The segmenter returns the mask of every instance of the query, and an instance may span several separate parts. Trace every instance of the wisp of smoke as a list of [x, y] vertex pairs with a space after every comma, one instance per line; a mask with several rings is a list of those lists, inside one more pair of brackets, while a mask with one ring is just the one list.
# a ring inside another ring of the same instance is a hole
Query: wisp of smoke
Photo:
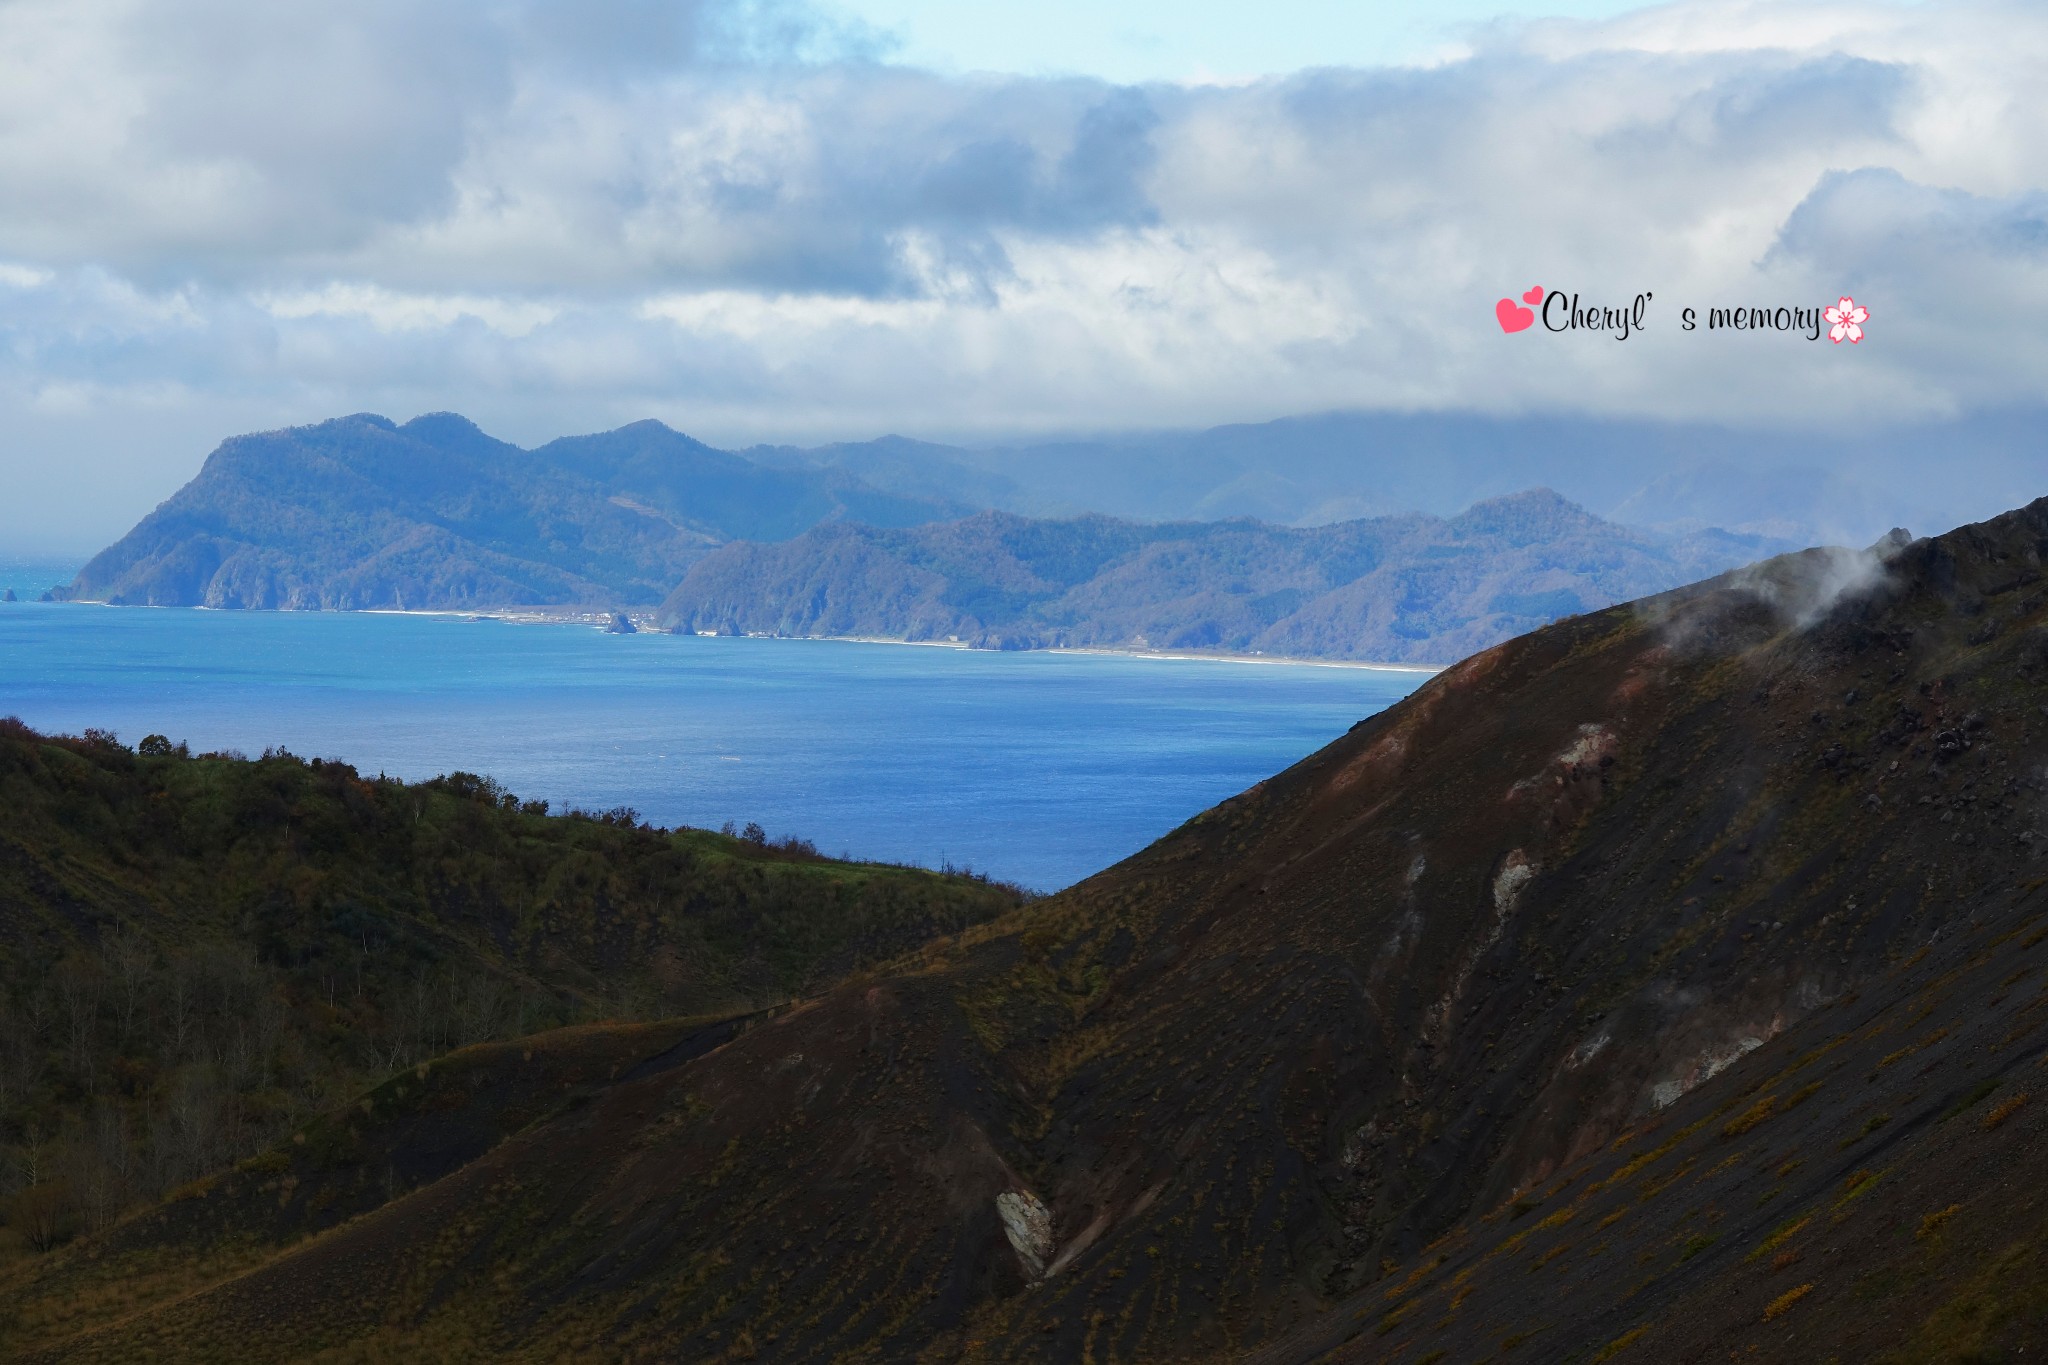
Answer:
[[1776, 557], [1735, 570], [1723, 578], [1643, 602], [1637, 609], [1646, 622], [1659, 630], [1667, 647], [1727, 645], [1742, 637], [1753, 640], [1762, 623], [1753, 617], [1744, 625], [1715, 589], [1730, 590], [1764, 606], [1779, 623], [1803, 630], [1823, 619], [1842, 601], [1874, 591], [1887, 581], [1888, 566], [1913, 539], [1905, 529], [1894, 529], [1866, 550], [1827, 545]]
[[1818, 547], [1794, 554], [1779, 556], [1735, 571], [1728, 578], [1729, 587], [1755, 595], [1798, 628], [1810, 627], [1846, 597], [1862, 594], [1880, 585], [1886, 577], [1886, 566], [1913, 539], [1904, 529], [1895, 529], [1868, 548], [1859, 550], [1836, 546]]

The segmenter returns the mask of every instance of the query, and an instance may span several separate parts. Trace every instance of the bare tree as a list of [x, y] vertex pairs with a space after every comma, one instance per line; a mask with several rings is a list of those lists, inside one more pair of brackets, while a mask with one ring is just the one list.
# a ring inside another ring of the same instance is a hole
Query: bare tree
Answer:
[[194, 977], [194, 965], [188, 953], [174, 953], [170, 961], [164, 996], [166, 1033], [171, 1046], [171, 1056], [174, 1061], [183, 1061], [187, 1056], [197, 1010], [197, 992]]
[[105, 945], [104, 952], [113, 979], [115, 1005], [118, 1022], [118, 1041], [125, 1047], [132, 1037], [136, 1018], [145, 1005], [155, 971], [156, 954], [147, 942], [133, 931], [123, 931]]
[[98, 963], [81, 953], [73, 952], [61, 961], [53, 974], [66, 1027], [67, 1060], [74, 1075], [91, 1091], [94, 1079], [99, 1012], [104, 986]]

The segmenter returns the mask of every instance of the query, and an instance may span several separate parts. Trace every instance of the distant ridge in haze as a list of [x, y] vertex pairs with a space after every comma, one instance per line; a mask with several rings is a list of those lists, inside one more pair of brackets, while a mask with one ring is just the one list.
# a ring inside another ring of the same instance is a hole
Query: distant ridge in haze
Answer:
[[440, 412], [398, 425], [371, 413], [229, 439], [213, 452], [197, 477], [86, 566], [60, 597], [130, 604], [296, 609], [457, 608], [519, 604], [654, 604], [673, 587], [691, 562], [727, 539], [786, 539], [823, 520], [847, 516], [892, 527], [965, 513], [970, 507], [876, 491], [845, 470], [767, 468], [648, 421], [597, 435], [563, 438], [531, 451], [491, 438], [461, 416]]
[[[225, 441], [199, 474], [58, 596], [140, 603], [291, 607], [401, 606], [458, 610], [500, 605], [643, 605], [658, 602], [705, 551], [728, 540], [783, 541], [836, 519], [896, 529], [992, 509], [1038, 519], [1102, 515], [1140, 523], [1255, 519], [1296, 528], [1417, 512], [1450, 518], [1475, 502], [1544, 486], [1606, 520], [1674, 536], [1719, 528], [1777, 544], [1867, 544], [1895, 524], [1939, 531], [2023, 500], [2035, 487], [2048, 427], [2038, 410], [2015, 410], [1844, 433], [1748, 430], [1716, 425], [1558, 415], [1332, 412], [1188, 431], [1155, 431], [966, 447], [893, 436], [806, 448], [766, 445], [723, 451], [651, 421], [522, 451], [445, 412], [398, 425], [368, 414]], [[1943, 478], [1928, 479], [1928, 452], [1940, 451]]]
[[[1562, 616], [1663, 590], [1790, 547], [1766, 535], [1703, 529], [1646, 532], [1605, 521], [1549, 489], [1523, 489], [1444, 517], [1408, 510], [1302, 528], [1249, 519], [1149, 522], [1095, 514], [1048, 519], [980, 507], [1031, 502], [1026, 476], [974, 467], [971, 452], [897, 438], [804, 451], [765, 447], [722, 452], [653, 420], [527, 449], [490, 437], [463, 416], [437, 412], [401, 424], [368, 413], [223, 441], [192, 480], [51, 597], [125, 604], [254, 609], [661, 608], [662, 623], [681, 631], [948, 640], [989, 648], [1091, 647], [1186, 650], [1440, 663]], [[1195, 486], [1222, 471], [1213, 459], [1158, 453], [1153, 478]]]
[[952, 640], [989, 648], [1089, 647], [1196, 650], [1406, 662], [1446, 662], [1555, 619], [1690, 582], [1787, 547], [1764, 538], [1709, 531], [1667, 537], [1607, 523], [1545, 488], [1479, 503], [1451, 519], [1408, 513], [1298, 530], [1250, 520], [1149, 525], [1096, 516], [1039, 521], [995, 511], [952, 522], [896, 530], [835, 522], [778, 545], [732, 543], [699, 560], [663, 605], [662, 621], [682, 631]]
[[[1610, 521], [1672, 532], [1719, 527], [1795, 543], [1867, 544], [1896, 524], [1936, 530], [1985, 517], [2034, 496], [2047, 446], [2042, 411], [2031, 409], [1820, 431], [1748, 429], [1710, 423], [1534, 414], [1511, 417], [1469, 412], [1328, 412], [1201, 429], [1048, 439], [971, 449], [896, 438], [804, 449], [750, 448], [748, 457], [783, 467], [834, 467], [853, 472], [878, 488], [958, 500], [1039, 518], [1092, 512], [1141, 521], [1208, 520], [1246, 516], [1299, 527], [1417, 510], [1447, 517], [1480, 500], [1545, 486]], [[1927, 455], [1939, 450], [1948, 478], [1927, 478]]]

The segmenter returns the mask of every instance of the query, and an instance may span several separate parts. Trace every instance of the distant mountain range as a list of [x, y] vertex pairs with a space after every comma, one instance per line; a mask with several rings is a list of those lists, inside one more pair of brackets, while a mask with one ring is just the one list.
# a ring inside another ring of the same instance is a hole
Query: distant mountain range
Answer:
[[[859, 446], [722, 452], [652, 421], [526, 449], [489, 437], [465, 418], [442, 412], [399, 424], [368, 413], [224, 441], [193, 480], [51, 596], [116, 603], [261, 609], [653, 608], [678, 631], [948, 639], [994, 649], [1069, 646], [1221, 650], [1316, 657], [1443, 662], [1556, 618], [1666, 589], [1793, 546], [1772, 534], [1695, 528], [1648, 532], [1605, 521], [1549, 489], [1513, 491], [1447, 517], [1406, 508], [1300, 528], [1252, 519], [1156, 521], [1091, 514], [1035, 518], [997, 508], [1044, 500], [1012, 475], [976, 466], [974, 453], [892, 438]], [[1094, 490], [1116, 505], [1171, 506], [1258, 452], [1263, 437], [1208, 433], [1209, 454], [1184, 459], [1134, 446], [1100, 461]], [[1084, 448], [1063, 446], [1032, 467], [1037, 485], [1064, 478], [1074, 497], [1091, 496]], [[1113, 488], [1118, 467], [1157, 486]], [[1233, 503], [1213, 492], [1198, 507]]]
[[[1478, 500], [1545, 486], [1609, 520], [1671, 533], [1718, 527], [1794, 543], [1868, 544], [1896, 524], [1935, 531], [1984, 517], [2034, 496], [2048, 448], [2048, 422], [2038, 408], [1869, 427], [1852, 421], [1807, 431], [1741, 429], [1709, 423], [1534, 415], [1336, 412], [1222, 427], [968, 448], [893, 438], [804, 449], [760, 446], [743, 452], [752, 460], [782, 468], [841, 469], [880, 489], [1044, 518], [1091, 512], [1141, 521], [1212, 520], [1249, 516], [1280, 524], [1306, 526], [1406, 511], [1451, 516]], [[1929, 452], [1939, 452], [1943, 478], [1929, 478]]]
[[693, 561], [729, 539], [787, 539], [825, 520], [850, 517], [884, 527], [964, 515], [971, 506], [877, 490], [843, 469], [774, 469], [710, 447], [650, 420], [598, 435], [564, 438], [530, 451], [489, 437], [465, 418], [444, 412], [397, 424], [369, 413], [227, 440], [209, 457], [199, 475], [86, 567], [58, 597], [135, 604], [290, 609], [459, 608], [521, 604], [655, 604], [673, 587]]
[[[1897, 523], [1932, 531], [1978, 518], [2030, 496], [2048, 448], [2048, 422], [2034, 409], [1814, 432], [1742, 430], [1705, 423], [1530, 415], [1331, 413], [1212, 428], [965, 448], [891, 436], [864, 442], [719, 450], [650, 421], [523, 451], [448, 413], [397, 425], [371, 414], [228, 440], [196, 478], [58, 595], [108, 600], [253, 606], [481, 606], [513, 603], [648, 605], [661, 601], [695, 559], [728, 540], [785, 541], [826, 520], [902, 528], [993, 509], [1045, 520], [1096, 514], [1145, 523], [1250, 518], [1291, 527], [1418, 512], [1451, 517], [1476, 501], [1546, 486], [1604, 519], [1676, 536], [1717, 527], [1777, 544], [1867, 543]], [[1928, 452], [1940, 452], [1942, 478], [1929, 478]]]
[[997, 511], [942, 524], [892, 530], [838, 521], [781, 544], [730, 543], [695, 563], [661, 609], [663, 625], [698, 632], [952, 640], [987, 648], [1087, 647], [1218, 650], [1306, 657], [1445, 662], [1552, 620], [1702, 578], [1781, 549], [1764, 538], [1714, 531], [1664, 537], [1607, 523], [1546, 489], [1482, 502], [1450, 520], [1416, 513], [1296, 529], [1247, 520], [1149, 525], [1100, 517], [1036, 521]]

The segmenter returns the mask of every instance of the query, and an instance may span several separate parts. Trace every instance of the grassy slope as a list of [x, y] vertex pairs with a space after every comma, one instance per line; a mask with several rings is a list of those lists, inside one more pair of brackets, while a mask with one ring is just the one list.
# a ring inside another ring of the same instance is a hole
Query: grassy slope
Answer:
[[[7, 1245], [59, 1239], [270, 1144], [277, 1136], [392, 1074], [456, 1047], [586, 1019], [735, 1014], [785, 1000], [825, 979], [1013, 907], [1017, 893], [976, 879], [821, 859], [800, 844], [771, 845], [695, 830], [660, 831], [633, 824], [627, 814], [561, 817], [526, 808], [485, 780], [459, 774], [422, 785], [365, 780], [347, 766], [272, 755], [260, 760], [133, 752], [102, 737], [49, 738], [3, 721], [0, 725], [0, 1114], [0, 1209], [11, 1212]], [[62, 1206], [52, 1227], [30, 1231], [28, 1187]]]

